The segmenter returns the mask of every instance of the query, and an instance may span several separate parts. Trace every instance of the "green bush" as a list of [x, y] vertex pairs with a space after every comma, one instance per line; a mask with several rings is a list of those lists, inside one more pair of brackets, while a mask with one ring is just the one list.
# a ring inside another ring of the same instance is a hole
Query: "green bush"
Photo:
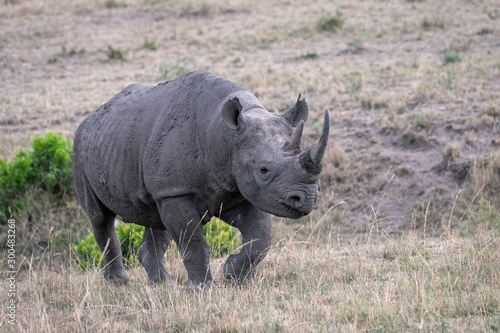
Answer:
[[86, 237], [78, 242], [73, 248], [78, 257], [77, 260], [80, 267], [84, 270], [93, 267], [98, 266], [103, 267], [102, 254], [95, 240], [93, 233], [89, 233]]
[[203, 230], [205, 238], [209, 246], [211, 253], [213, 257], [219, 257], [229, 253], [233, 251], [237, 246], [237, 239], [235, 229], [226, 223], [216, 217], [212, 217], [209, 223], [208, 223], [203, 226]]
[[44, 192], [50, 196], [51, 201], [59, 205], [64, 196], [73, 193], [72, 172], [72, 143], [61, 136], [53, 132], [48, 132], [42, 137], [36, 137], [31, 139], [31, 147], [28, 151], [21, 150], [17, 152], [12, 162], [8, 163], [6, 159], [0, 159], [0, 223], [4, 224], [6, 219], [10, 217], [9, 206], [13, 215], [17, 215], [25, 208], [27, 192], [33, 189]]
[[[144, 233], [145, 227], [139, 225], [126, 223], [118, 221], [115, 227], [115, 231], [121, 244], [121, 249], [123, 257], [123, 262], [126, 267], [135, 266], [139, 264], [138, 255]], [[102, 254], [97, 244], [93, 233], [89, 233], [86, 237], [75, 244], [73, 248], [78, 257], [77, 260], [80, 266], [84, 271], [88, 268], [96, 266], [103, 267], [104, 264]]]
[[[231, 252], [237, 247], [237, 239], [235, 229], [214, 216], [209, 222], [203, 226], [204, 235], [210, 249], [212, 257], [219, 257]], [[128, 267], [137, 265], [139, 264], [138, 255], [144, 233], [145, 227], [138, 225], [118, 222], [115, 227], [116, 233], [120, 242], [124, 265]], [[86, 237], [75, 244], [73, 248], [78, 257], [77, 260], [80, 267], [84, 270], [88, 268], [96, 266], [103, 267], [102, 254], [95, 240], [93, 233], [89, 233]]]
[[130, 265], [136, 265], [139, 263], [138, 259], [138, 255], [139, 251], [142, 241], [144, 233], [145, 227], [139, 225], [126, 223], [122, 222], [118, 222], [115, 228], [116, 233], [120, 241], [123, 258], [124, 262]]

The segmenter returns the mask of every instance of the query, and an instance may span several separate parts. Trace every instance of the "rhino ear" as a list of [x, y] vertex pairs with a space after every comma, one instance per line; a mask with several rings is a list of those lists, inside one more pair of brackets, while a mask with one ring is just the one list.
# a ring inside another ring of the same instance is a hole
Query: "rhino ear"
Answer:
[[303, 98], [301, 101], [301, 94], [299, 94], [298, 98], [296, 103], [283, 113], [282, 115], [293, 127], [297, 127], [301, 120], [306, 121], [308, 116], [308, 108], [307, 104]]
[[225, 102], [222, 109], [222, 117], [227, 126], [231, 129], [239, 129], [243, 127], [244, 118], [241, 112], [242, 107], [237, 97], [235, 97]]

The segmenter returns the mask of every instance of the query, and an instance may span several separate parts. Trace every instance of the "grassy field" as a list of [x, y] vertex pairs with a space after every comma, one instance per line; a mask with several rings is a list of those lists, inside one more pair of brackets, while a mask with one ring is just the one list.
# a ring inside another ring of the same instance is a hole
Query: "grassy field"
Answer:
[[[68, 239], [67, 251], [51, 249], [52, 232], [74, 220], [85, 221], [86, 217], [73, 201], [33, 222], [28, 215], [15, 217], [21, 226], [38, 223], [40, 228], [20, 228], [18, 236], [26, 245], [36, 232], [46, 232], [47, 241], [32, 255], [19, 251], [17, 260], [24, 266], [17, 279], [18, 331], [159, 331], [190, 332], [293, 331], [496, 332], [500, 330], [500, 116], [500, 4], [496, 1], [367, 0], [363, 1], [283, 1], [36, 0], [4, 0], [0, 5], [0, 158], [12, 159], [18, 149], [28, 148], [30, 138], [52, 130], [71, 140], [80, 121], [132, 82], [154, 85], [197, 69], [207, 70], [238, 83], [254, 93], [271, 112], [280, 112], [293, 103], [300, 92], [307, 100], [310, 114], [304, 132], [304, 148], [310, 147], [319, 137], [325, 107], [331, 110], [331, 136], [325, 157], [318, 208], [309, 216], [297, 222], [275, 218], [272, 250], [260, 266], [254, 283], [236, 287], [222, 281], [220, 273], [224, 258], [212, 262], [216, 285], [201, 292], [182, 288], [185, 273], [175, 250], [167, 253], [168, 266], [178, 281], [147, 287], [143, 268], [130, 269], [131, 283], [125, 287], [108, 287], [98, 270], [80, 273], [70, 247], [76, 239]], [[0, 331], [10, 331], [5, 307], [0, 308]], [[32, 205], [41, 211], [46, 203], [33, 194]], [[9, 288], [2, 274], [1, 290]], [[2, 305], [8, 295], [1, 293]]]

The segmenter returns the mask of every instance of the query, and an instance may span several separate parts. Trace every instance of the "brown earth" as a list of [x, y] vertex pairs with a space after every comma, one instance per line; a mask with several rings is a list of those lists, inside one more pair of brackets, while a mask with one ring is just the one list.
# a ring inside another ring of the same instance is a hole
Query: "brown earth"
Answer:
[[[307, 99], [311, 113], [305, 132], [307, 148], [316, 140], [321, 129], [321, 116], [325, 108], [331, 109], [333, 127], [321, 182], [323, 197], [319, 205], [322, 212], [334, 206], [328, 215], [339, 230], [367, 230], [385, 233], [413, 226], [433, 229], [462, 221], [467, 211], [479, 197], [485, 197], [499, 208], [500, 154], [500, 4], [496, 1], [405, 1], [401, 0], [352, 2], [345, 0], [335, 2], [319, 1], [312, 5], [307, 1], [156, 1], [152, 0], [28, 1], [5, 1], [0, 7], [0, 157], [12, 158], [18, 148], [27, 148], [30, 137], [52, 130], [71, 138], [82, 119], [132, 82], [152, 85], [196, 69], [207, 70], [236, 82], [254, 93], [269, 110], [279, 112], [294, 102], [299, 92]], [[338, 9], [344, 22], [330, 30], [319, 22], [334, 18]]]

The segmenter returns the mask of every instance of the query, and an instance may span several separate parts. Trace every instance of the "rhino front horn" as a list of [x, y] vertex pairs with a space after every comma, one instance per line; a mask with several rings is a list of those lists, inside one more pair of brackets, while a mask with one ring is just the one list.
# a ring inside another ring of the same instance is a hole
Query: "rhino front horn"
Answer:
[[302, 153], [299, 160], [301, 165], [307, 172], [312, 174], [317, 175], [321, 172], [322, 165], [321, 164], [326, 148], [328, 140], [329, 132], [329, 124], [330, 120], [329, 117], [329, 111], [325, 109], [324, 122], [322, 132], [322, 134], [319, 141], [310, 151]]

